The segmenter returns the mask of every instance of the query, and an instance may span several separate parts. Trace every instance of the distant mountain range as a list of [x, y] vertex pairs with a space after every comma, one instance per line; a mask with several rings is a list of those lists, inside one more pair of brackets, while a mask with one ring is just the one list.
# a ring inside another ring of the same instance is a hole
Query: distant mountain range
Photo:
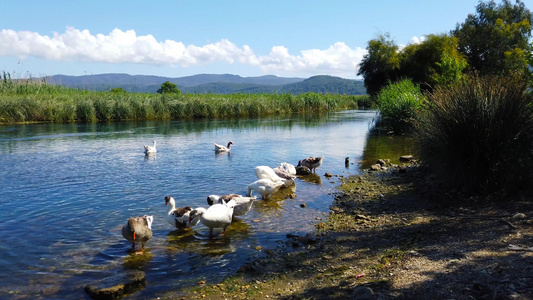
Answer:
[[174, 78], [155, 76], [118, 74], [99, 74], [95, 75], [72, 76], [56, 75], [45, 77], [47, 83], [82, 89], [100, 91], [108, 91], [114, 88], [121, 88], [129, 92], [156, 93], [163, 83], [167, 81], [174, 83], [184, 93], [208, 93], [221, 94], [244, 93], [248, 94], [267, 93], [287, 93], [298, 94], [307, 92], [341, 94], [358, 95], [367, 94], [362, 80], [353, 80], [323, 75], [306, 78], [289, 78], [270, 75], [255, 77], [244, 77], [228, 74], [203, 74]]

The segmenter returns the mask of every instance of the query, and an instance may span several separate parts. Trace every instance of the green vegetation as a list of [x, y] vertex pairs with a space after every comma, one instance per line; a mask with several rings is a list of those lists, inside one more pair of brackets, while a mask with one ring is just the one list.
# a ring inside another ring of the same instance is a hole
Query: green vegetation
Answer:
[[531, 167], [533, 163], [533, 107], [530, 95], [526, 94], [526, 79], [519, 75], [502, 78], [494, 76], [467, 76], [465, 80], [447, 87], [440, 85], [429, 97], [429, 105], [424, 111], [417, 126], [417, 138], [422, 161], [431, 167], [441, 180], [456, 188], [477, 191], [489, 191], [505, 188], [518, 188], [531, 182]]
[[522, 2], [518, 1], [514, 4], [508, 0], [504, 0], [498, 6], [494, 1], [480, 2], [476, 8], [477, 14], [469, 14], [464, 22], [456, 27], [457, 28], [450, 33], [458, 38], [458, 50], [467, 57], [469, 66], [468, 71], [476, 71], [483, 75], [507, 75], [511, 72], [518, 72], [529, 73], [526, 54], [532, 52], [529, 43], [533, 21], [533, 15]]
[[415, 138], [422, 164], [430, 167], [440, 180], [456, 189], [483, 192], [506, 189], [516, 189], [527, 185], [533, 178], [531, 167], [533, 163], [533, 108], [531, 89], [533, 74], [529, 67], [533, 61], [533, 47], [530, 43], [533, 15], [520, 0], [514, 2], [503, 0], [499, 5], [493, 1], [481, 2], [477, 5], [475, 14], [469, 14], [463, 23], [459, 24], [449, 34], [429, 35], [419, 44], [412, 44], [400, 49], [388, 35], [382, 35], [368, 43], [368, 53], [361, 62], [358, 75], [364, 75], [364, 82], [368, 92], [376, 101], [380, 117], [377, 129], [385, 128], [385, 132], [404, 133], [415, 127]]
[[162, 84], [160, 89], [157, 90], [157, 93], [160, 94], [171, 93], [176, 94], [180, 94], [181, 92], [177, 87], [177, 85], [168, 81], [167, 81]]
[[369, 102], [367, 96], [356, 96], [308, 93], [298, 95], [286, 94], [235, 94], [227, 95], [164, 93], [160, 94], [128, 93], [120, 89], [114, 89], [109, 92], [100, 92], [72, 89], [31, 80], [17, 81], [12, 80], [8, 74], [4, 73], [0, 81], [0, 123], [35, 122], [89, 122], [119, 120], [163, 120], [189, 118], [217, 118], [254, 117], [275, 114], [283, 114], [327, 111], [368, 107]]
[[389, 83], [408, 78], [412, 79], [415, 84], [419, 84], [424, 91], [431, 91], [437, 84], [447, 84], [460, 79], [464, 73], [477, 72], [481, 75], [497, 75], [506, 76], [512, 72], [519, 72], [525, 76], [529, 76], [528, 62], [531, 58], [531, 46], [529, 42], [531, 35], [533, 15], [522, 2], [518, 1], [513, 5], [508, 0], [504, 0], [499, 6], [493, 1], [479, 3], [477, 7], [477, 13], [468, 15], [465, 21], [448, 34], [436, 35], [429, 35], [419, 44], [411, 44], [400, 50], [394, 41], [387, 35], [382, 35], [368, 42], [367, 53], [359, 65], [358, 75], [364, 76], [364, 83], [369, 94], [373, 96], [377, 95], [381, 89]]
[[367, 53], [359, 65], [359, 70], [357, 74], [364, 76], [364, 84], [367, 90], [367, 93], [373, 96], [377, 95], [382, 87], [392, 81], [396, 81], [398, 79], [398, 75], [400, 59], [397, 45], [391, 40], [389, 35], [382, 35], [377, 38], [368, 42]]
[[388, 85], [381, 90], [376, 98], [376, 104], [379, 111], [379, 118], [377, 128], [384, 129], [388, 132], [392, 131], [396, 133], [403, 133], [408, 131], [412, 128], [412, 124], [416, 119], [418, 111], [422, 108], [425, 98], [422, 94], [419, 86], [413, 84], [411, 80], [405, 79], [396, 83]]

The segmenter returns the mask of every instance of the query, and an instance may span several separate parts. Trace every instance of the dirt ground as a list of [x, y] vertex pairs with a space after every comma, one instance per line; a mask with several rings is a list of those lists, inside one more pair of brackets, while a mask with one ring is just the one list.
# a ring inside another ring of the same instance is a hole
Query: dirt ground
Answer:
[[499, 194], [480, 197], [470, 197], [455, 191], [443, 191], [431, 176], [415, 165], [402, 166], [342, 179], [343, 183], [335, 197], [327, 221], [317, 224], [317, 232], [304, 237], [288, 236], [287, 248], [265, 249], [267, 256], [241, 268], [239, 273], [219, 284], [211, 285], [200, 282], [197, 288], [168, 294], [160, 298], [187, 299], [533, 299], [533, 200], [530, 193]]

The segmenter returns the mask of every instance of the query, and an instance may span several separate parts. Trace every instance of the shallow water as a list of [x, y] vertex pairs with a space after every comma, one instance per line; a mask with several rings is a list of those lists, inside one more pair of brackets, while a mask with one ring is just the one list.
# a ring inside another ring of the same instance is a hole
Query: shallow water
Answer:
[[[102, 124], [47, 124], [0, 126], [0, 283], [0, 295], [10, 298], [87, 298], [82, 287], [96, 280], [134, 268], [146, 272], [147, 286], [129, 298], [156, 297], [159, 293], [195, 283], [199, 280], [217, 281], [234, 272], [244, 263], [264, 255], [264, 250], [284, 244], [288, 233], [304, 234], [313, 230], [315, 224], [324, 220], [339, 182], [337, 178], [325, 179], [324, 172], [341, 175], [357, 174], [362, 161], [370, 124], [375, 115], [375, 111], [344, 111], [321, 116], [301, 116], [238, 120], [106, 123]], [[278, 166], [282, 161], [296, 164], [302, 157], [323, 155], [324, 162], [315, 175], [297, 179], [293, 187], [282, 190], [267, 201], [256, 200], [252, 209], [229, 227], [225, 237], [207, 238], [208, 230], [203, 224], [188, 232], [177, 232], [166, 221], [165, 195], [173, 195], [178, 206], [207, 207], [206, 197], [211, 194], [246, 193], [248, 184], [256, 180], [254, 168], [259, 165]], [[126, 252], [131, 246], [121, 235], [120, 231], [128, 217], [143, 214], [154, 215], [153, 238], [148, 242], [143, 255], [133, 255]], [[230, 139], [233, 143], [231, 154], [215, 154], [213, 143], [226, 144]], [[153, 157], [144, 157], [143, 144], [152, 145], [153, 139], [157, 141], [158, 154]], [[346, 169], [344, 157], [349, 157], [351, 163]], [[290, 193], [298, 195], [294, 200], [287, 197]]]

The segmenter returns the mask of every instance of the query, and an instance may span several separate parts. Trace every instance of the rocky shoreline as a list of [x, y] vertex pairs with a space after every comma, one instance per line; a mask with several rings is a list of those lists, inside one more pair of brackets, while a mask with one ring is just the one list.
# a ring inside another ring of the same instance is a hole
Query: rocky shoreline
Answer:
[[361, 175], [344, 178], [333, 203], [327, 221], [317, 224], [316, 233], [300, 236], [288, 236], [288, 247], [264, 250], [267, 256], [243, 266], [235, 276], [215, 285], [200, 282], [198, 286], [186, 291], [178, 291], [162, 295], [162, 299], [393, 299], [533, 299], [533, 221], [533, 209], [531, 193], [520, 193], [509, 195], [466, 196], [457, 191], [441, 190], [435, 178], [419, 167], [414, 159], [410, 158], [400, 166], [388, 164], [387, 160], [382, 160]]

